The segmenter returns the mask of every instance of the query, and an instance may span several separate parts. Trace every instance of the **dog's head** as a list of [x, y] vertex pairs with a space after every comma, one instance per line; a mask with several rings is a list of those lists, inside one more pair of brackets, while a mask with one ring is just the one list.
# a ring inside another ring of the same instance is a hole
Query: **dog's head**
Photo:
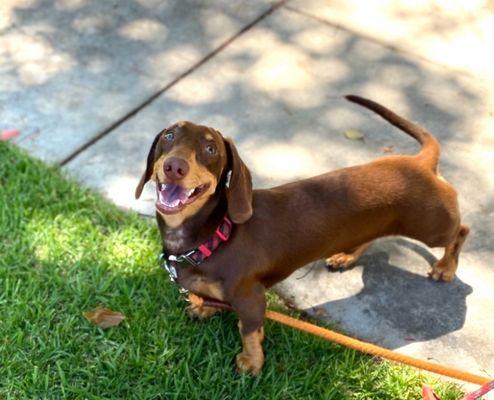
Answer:
[[231, 220], [236, 223], [242, 223], [248, 220], [252, 214], [252, 182], [250, 172], [240, 158], [232, 141], [222, 136], [218, 131], [208, 127], [194, 124], [190, 122], [179, 122], [160, 132], [155, 138], [149, 151], [146, 168], [136, 188], [135, 197], [139, 198], [146, 183], [151, 179], [155, 182], [157, 195], [156, 208], [159, 213], [166, 217], [172, 215], [182, 216], [181, 220], [196, 214], [213, 194], [219, 190], [225, 190], [228, 206], [228, 214]]

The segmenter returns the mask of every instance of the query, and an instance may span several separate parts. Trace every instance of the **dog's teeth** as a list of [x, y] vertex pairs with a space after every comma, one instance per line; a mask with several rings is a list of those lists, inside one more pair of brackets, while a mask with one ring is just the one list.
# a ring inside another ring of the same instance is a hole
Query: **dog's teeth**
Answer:
[[167, 207], [174, 208], [178, 207], [180, 204], [181, 203], [179, 199], [177, 199], [171, 202], [169, 202], [165, 201], [164, 203]]
[[195, 188], [190, 189], [187, 193], [187, 196], [190, 197], [195, 190]]

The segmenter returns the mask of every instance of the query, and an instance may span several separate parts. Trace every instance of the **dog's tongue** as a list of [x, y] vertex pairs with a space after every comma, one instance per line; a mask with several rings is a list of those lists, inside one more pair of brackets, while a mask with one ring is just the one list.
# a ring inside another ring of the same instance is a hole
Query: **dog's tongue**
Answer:
[[184, 203], [188, 198], [186, 190], [182, 187], [178, 185], [174, 184], [168, 184], [161, 186], [158, 190], [158, 201], [162, 204], [168, 207], [177, 207], [180, 203]]

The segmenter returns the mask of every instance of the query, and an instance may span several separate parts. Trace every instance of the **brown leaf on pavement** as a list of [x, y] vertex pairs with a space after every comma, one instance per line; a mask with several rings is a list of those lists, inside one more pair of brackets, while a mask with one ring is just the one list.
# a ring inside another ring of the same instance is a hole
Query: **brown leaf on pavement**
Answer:
[[84, 317], [93, 324], [99, 327], [104, 329], [115, 326], [119, 325], [126, 317], [122, 313], [114, 311], [107, 308], [99, 307], [94, 310], [83, 312]]
[[344, 135], [347, 139], [356, 141], [359, 140], [364, 140], [364, 134], [359, 131], [353, 129], [349, 129], [344, 132]]
[[381, 148], [382, 152], [385, 153], [393, 153], [394, 151], [394, 146], [392, 145], [388, 146], [385, 146]]

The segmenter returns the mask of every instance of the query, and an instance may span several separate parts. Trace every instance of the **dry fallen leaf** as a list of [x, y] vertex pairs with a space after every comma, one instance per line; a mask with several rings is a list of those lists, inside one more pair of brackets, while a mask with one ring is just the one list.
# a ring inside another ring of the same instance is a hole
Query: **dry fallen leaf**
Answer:
[[363, 133], [353, 129], [349, 129], [344, 132], [344, 134], [347, 139], [356, 141], [357, 140], [363, 140], [364, 138], [364, 137]]
[[99, 307], [94, 310], [83, 312], [84, 317], [93, 324], [99, 327], [104, 329], [115, 326], [119, 325], [126, 317], [122, 313], [113, 311], [113, 310], [101, 307]]

